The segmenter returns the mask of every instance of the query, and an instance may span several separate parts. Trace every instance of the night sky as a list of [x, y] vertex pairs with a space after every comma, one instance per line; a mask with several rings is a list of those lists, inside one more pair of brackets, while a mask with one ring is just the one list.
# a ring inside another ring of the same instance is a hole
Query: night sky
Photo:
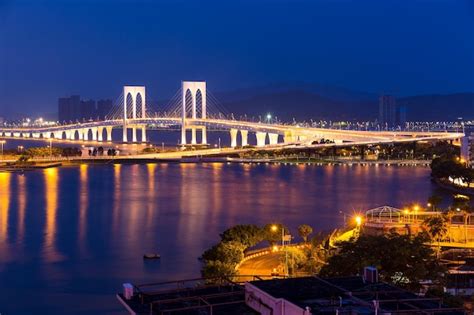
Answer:
[[98, 0], [30, 1], [0, 0], [0, 116], [23, 113], [56, 111], [57, 97], [75, 93], [87, 98], [117, 98], [123, 84], [145, 84], [151, 99], [167, 99], [178, 90], [181, 79], [206, 79], [210, 90], [216, 92], [286, 81], [301, 81], [327, 84], [376, 93], [387, 91], [400, 96], [429, 93], [474, 92], [474, 1], [418, 1], [414, 0], [380, 1], [307, 0], [239, 1], [166, 1]]

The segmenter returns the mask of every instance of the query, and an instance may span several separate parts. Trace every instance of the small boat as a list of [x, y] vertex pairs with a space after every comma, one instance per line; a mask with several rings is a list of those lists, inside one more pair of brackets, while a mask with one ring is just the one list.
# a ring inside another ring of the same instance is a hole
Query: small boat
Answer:
[[159, 259], [162, 257], [159, 254], [155, 253], [146, 253], [148, 254], [144, 254], [143, 259]]

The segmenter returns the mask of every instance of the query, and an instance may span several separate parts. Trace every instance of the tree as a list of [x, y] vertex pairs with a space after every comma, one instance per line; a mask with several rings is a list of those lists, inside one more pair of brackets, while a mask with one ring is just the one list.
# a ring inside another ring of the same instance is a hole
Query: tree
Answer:
[[447, 220], [445, 216], [443, 215], [444, 216], [429, 217], [423, 221], [423, 224], [430, 237], [433, 241], [435, 240], [439, 242], [446, 234], [448, 230], [447, 227]]
[[448, 222], [447, 218], [444, 214], [443, 216], [431, 217], [429, 217], [423, 221], [423, 224], [426, 231], [430, 237], [432, 242], [433, 241], [437, 241], [438, 245], [438, 255], [439, 255], [441, 247], [440, 246], [440, 242], [448, 232], [447, 222]]
[[406, 235], [392, 234], [377, 236], [365, 235], [361, 235], [358, 239], [341, 243], [338, 252], [329, 258], [326, 265], [321, 269], [320, 275], [332, 277], [355, 275], [360, 273], [365, 266], [375, 266], [379, 271], [380, 279], [393, 284], [411, 289], [419, 289], [421, 280], [432, 280], [434, 283], [443, 281], [440, 275], [444, 268], [439, 263], [434, 252], [430, 247], [425, 245], [426, 237], [420, 235], [413, 237]]
[[230, 228], [225, 231], [220, 235], [223, 242], [238, 242], [245, 246], [246, 248], [254, 246], [260, 242], [264, 239], [264, 235], [263, 230], [259, 227], [255, 225], [237, 225]]
[[[217, 277], [222, 278], [230, 278], [236, 275], [235, 265], [230, 264], [219, 261], [209, 261], [202, 267], [201, 273], [204, 278], [213, 278]], [[214, 280], [210, 280], [209, 282], [218, 283], [220, 282], [218, 278]]]
[[288, 266], [288, 271], [289, 275], [291, 275], [295, 274], [296, 270], [298, 270], [302, 268], [306, 263], [307, 262], [307, 258], [304, 252], [300, 249], [293, 247], [285, 247], [285, 256], [282, 256], [282, 260], [286, 260], [287, 258]]
[[[272, 246], [276, 243], [281, 242], [282, 240], [282, 233], [284, 236], [285, 235], [289, 234], [289, 229], [283, 225], [279, 223], [275, 223], [277, 224], [268, 224], [264, 226], [263, 231], [263, 239], [267, 241]], [[282, 232], [282, 228], [283, 230], [283, 234]]]
[[244, 256], [243, 251], [245, 246], [240, 243], [236, 242], [220, 242], [204, 252], [201, 258], [207, 262], [214, 261], [219, 261], [223, 263], [236, 265], [242, 260]]
[[308, 236], [312, 234], [313, 232], [313, 231], [312, 227], [306, 224], [303, 224], [298, 227], [298, 232], [300, 236], [304, 241], [306, 243], [308, 239]]

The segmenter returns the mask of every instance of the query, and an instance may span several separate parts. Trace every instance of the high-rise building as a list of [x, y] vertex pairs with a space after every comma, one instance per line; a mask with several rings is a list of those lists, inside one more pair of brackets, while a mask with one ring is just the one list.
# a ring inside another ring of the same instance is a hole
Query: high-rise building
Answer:
[[58, 99], [58, 119], [60, 123], [65, 122], [76, 121], [81, 116], [81, 112], [80, 95], [74, 95], [73, 96], [61, 98]]
[[396, 123], [402, 127], [404, 127], [404, 126], [407, 121], [407, 107], [404, 105], [399, 105], [396, 110], [397, 112], [397, 121]]
[[464, 128], [465, 138], [464, 136], [461, 140], [461, 155], [462, 159], [466, 161], [469, 166], [474, 167], [474, 125], [465, 125]]
[[379, 123], [383, 125], [383, 126], [394, 127], [396, 124], [397, 117], [396, 102], [395, 97], [391, 95], [382, 95], [379, 99]]
[[407, 120], [407, 107], [404, 105], [398, 105], [394, 96], [390, 95], [382, 95], [379, 99], [379, 123], [384, 127], [393, 128], [399, 126], [403, 128]]
[[102, 99], [104, 100], [99, 100], [97, 103], [97, 114], [100, 119], [106, 119], [106, 117], [110, 112], [113, 106], [113, 104], [112, 100], [108, 99]]
[[96, 105], [94, 100], [81, 100], [79, 95], [72, 95], [71, 97], [58, 98], [58, 119], [60, 123], [67, 122], [72, 122], [93, 119], [97, 118], [97, 114]]
[[82, 100], [80, 103], [80, 115], [79, 120], [91, 120], [89, 119], [95, 120], [97, 115], [96, 104], [94, 100]]

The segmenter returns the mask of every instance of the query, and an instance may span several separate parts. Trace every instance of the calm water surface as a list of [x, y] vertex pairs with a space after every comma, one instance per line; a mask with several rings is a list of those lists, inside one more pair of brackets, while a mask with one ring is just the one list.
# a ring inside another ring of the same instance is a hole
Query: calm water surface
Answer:
[[[219, 164], [150, 164], [146, 165], [85, 165], [18, 174], [0, 173], [0, 311], [1, 315], [18, 314], [124, 314], [114, 295], [124, 282], [148, 282], [199, 276], [200, 265], [197, 259], [203, 250], [217, 241], [219, 233], [234, 224], [245, 223], [265, 224], [276, 221], [284, 222], [293, 229], [302, 223], [308, 223], [317, 230], [334, 228], [342, 223], [341, 210], [350, 213], [386, 204], [398, 206], [415, 201], [424, 203], [435, 187], [429, 181], [429, 168], [399, 167], [232, 165]], [[144, 262], [141, 256], [146, 252], [161, 252], [162, 261]]]

